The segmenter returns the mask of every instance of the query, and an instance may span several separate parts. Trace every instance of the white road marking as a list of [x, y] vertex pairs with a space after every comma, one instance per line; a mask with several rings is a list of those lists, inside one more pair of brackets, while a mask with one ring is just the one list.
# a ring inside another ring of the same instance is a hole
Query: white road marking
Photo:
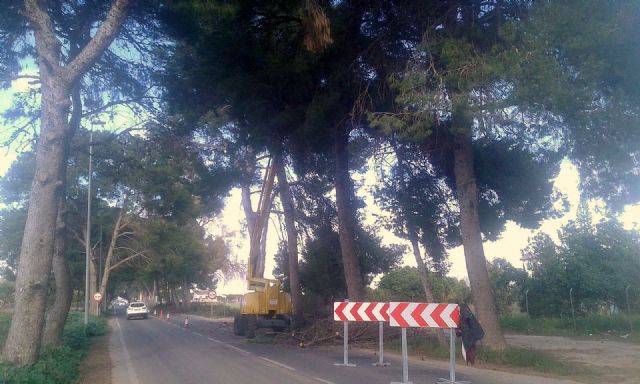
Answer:
[[193, 334], [198, 336], [203, 337], [203, 334], [202, 334], [198, 332], [192, 332]]
[[314, 377], [314, 380], [316, 380], [323, 383], [328, 384], [334, 384], [333, 382], [326, 380], [320, 378]]
[[281, 367], [292, 371], [296, 371], [296, 369], [294, 368], [279, 362], [263, 357], [260, 356], [259, 358], [263, 360], [273, 364]]
[[218, 343], [225, 344], [221, 341], [210, 337], [207, 337], [208, 340]]
[[131, 360], [124, 339], [120, 326], [119, 321], [116, 317], [116, 326], [118, 330], [119, 338], [123, 349], [123, 353], [130, 384], [139, 384], [135, 371], [131, 363]]
[[245, 354], [251, 354], [250, 352], [240, 348], [234, 346], [229, 344], [223, 343], [226, 346], [233, 349]]

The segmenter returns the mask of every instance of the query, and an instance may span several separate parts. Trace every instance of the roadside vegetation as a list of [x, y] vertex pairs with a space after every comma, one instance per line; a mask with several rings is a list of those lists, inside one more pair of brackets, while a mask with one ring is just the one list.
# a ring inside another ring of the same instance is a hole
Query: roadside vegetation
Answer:
[[[88, 326], [84, 326], [82, 313], [70, 313], [64, 329], [62, 345], [55, 347], [49, 346], [43, 351], [35, 364], [19, 367], [4, 363], [0, 364], [0, 382], [4, 384], [67, 384], [77, 382], [80, 363], [93, 341], [94, 337], [106, 334], [107, 330], [106, 318], [100, 317], [90, 317]], [[1, 314], [0, 319], [0, 342], [4, 343], [11, 320], [11, 315]]]

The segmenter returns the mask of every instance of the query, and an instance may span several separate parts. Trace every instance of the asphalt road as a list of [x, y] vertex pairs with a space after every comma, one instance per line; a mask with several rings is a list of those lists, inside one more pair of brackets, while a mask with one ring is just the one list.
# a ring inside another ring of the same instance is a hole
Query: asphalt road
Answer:
[[[112, 375], [114, 384], [205, 384], [242, 384], [309, 383], [388, 384], [394, 382], [402, 383], [402, 362], [398, 356], [385, 355], [385, 360], [392, 365], [384, 367], [371, 366], [378, 360], [373, 351], [349, 351], [349, 363], [354, 363], [357, 367], [341, 367], [333, 364], [343, 362], [343, 352], [341, 348], [332, 347], [303, 349], [256, 342], [248, 342], [245, 338], [233, 336], [230, 323], [221, 321], [214, 322], [190, 317], [188, 329], [184, 327], [184, 317], [172, 316], [170, 320], [151, 317], [147, 320], [127, 320], [123, 317], [115, 317], [112, 323], [113, 330], [110, 341], [111, 358], [114, 364]], [[566, 381], [483, 370], [458, 365], [456, 379], [481, 384], [521, 383], [525, 384], [548, 383], [572, 383]], [[447, 362], [434, 362], [411, 359], [409, 363], [409, 381], [415, 383], [436, 383], [437, 379], [450, 376]]]

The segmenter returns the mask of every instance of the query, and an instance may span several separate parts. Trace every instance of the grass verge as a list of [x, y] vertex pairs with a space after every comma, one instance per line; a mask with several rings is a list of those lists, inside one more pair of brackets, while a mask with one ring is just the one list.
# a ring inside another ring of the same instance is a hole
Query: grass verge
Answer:
[[[519, 333], [524, 333], [536, 335], [553, 336], [581, 336], [604, 335], [620, 336], [624, 339], [640, 342], [640, 315], [614, 315], [610, 316], [590, 315], [589, 316], [576, 316], [575, 325], [572, 317], [552, 318], [531, 318], [524, 316], [515, 316], [503, 317], [500, 319], [503, 330]], [[632, 328], [635, 332], [630, 332]]]
[[[555, 376], [577, 376], [586, 374], [584, 367], [561, 362], [545, 352], [523, 348], [509, 348], [504, 351], [493, 351], [480, 348], [476, 357], [476, 364], [480, 367], [485, 366], [505, 368], [512, 371], [522, 373], [540, 373]], [[448, 360], [449, 356], [449, 348], [440, 346], [435, 339], [413, 337], [408, 339], [407, 349], [411, 356], [420, 356], [423, 360], [427, 358], [431, 359]], [[385, 340], [385, 348], [400, 354], [401, 348], [400, 340], [396, 339]], [[461, 352], [461, 345], [458, 341], [456, 345], [457, 361], [464, 362]]]
[[[65, 326], [62, 345], [58, 347], [45, 349], [36, 363], [32, 365], [23, 367], [17, 367], [4, 363], [0, 363], [0, 382], [4, 384], [62, 384], [77, 382], [80, 363], [95, 336], [104, 335], [107, 331], [106, 318], [91, 318], [87, 327], [83, 324], [82, 314], [76, 313], [71, 313]], [[7, 315], [1, 315], [0, 320], [0, 339], [4, 345], [11, 318]]]

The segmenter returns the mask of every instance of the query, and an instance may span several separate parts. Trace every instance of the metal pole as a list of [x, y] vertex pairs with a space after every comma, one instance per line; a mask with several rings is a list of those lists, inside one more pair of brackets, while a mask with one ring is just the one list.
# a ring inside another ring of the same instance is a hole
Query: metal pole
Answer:
[[88, 326], [88, 319], [90, 299], [90, 274], [89, 270], [90, 256], [90, 228], [91, 206], [91, 191], [92, 169], [92, 160], [93, 134], [91, 130], [90, 134], [89, 157], [88, 187], [87, 200], [87, 210], [86, 241], [86, 246], [85, 253], [86, 251], [85, 266], [85, 297], [84, 320], [84, 324]]
[[526, 289], [525, 292], [525, 298], [526, 308], [526, 312], [528, 317], [530, 316], [529, 312], [528, 295], [529, 289]]
[[407, 337], [406, 328], [402, 327], [402, 347], [403, 369], [403, 383], [409, 383], [408, 378], [408, 360], [407, 341]]
[[383, 328], [384, 322], [379, 322], [379, 361], [371, 365], [378, 366], [387, 366], [391, 364], [389, 363], [385, 363], [384, 360], [383, 339]]
[[455, 332], [454, 328], [449, 328], [450, 338], [450, 379], [451, 383], [456, 383], [455, 372], [456, 359], [455, 350]]
[[346, 366], [348, 363], [348, 322], [346, 321], [344, 322], [343, 331], [343, 364]]
[[574, 327], [574, 331], [577, 331], [577, 329], [575, 315], [573, 300], [572, 294], [573, 288], [570, 288], [570, 300], [572, 315]]
[[627, 310], [627, 316], [629, 320], [629, 325], [630, 333], [634, 332], [633, 331], [633, 328], [631, 315], [630, 306], [629, 295], [629, 291], [630, 285], [627, 285], [627, 287], [625, 289], [626, 302]]
[[334, 363], [335, 367], [336, 366], [355, 367], [357, 365], [348, 362], [348, 321], [344, 321], [343, 324], [343, 363]]

